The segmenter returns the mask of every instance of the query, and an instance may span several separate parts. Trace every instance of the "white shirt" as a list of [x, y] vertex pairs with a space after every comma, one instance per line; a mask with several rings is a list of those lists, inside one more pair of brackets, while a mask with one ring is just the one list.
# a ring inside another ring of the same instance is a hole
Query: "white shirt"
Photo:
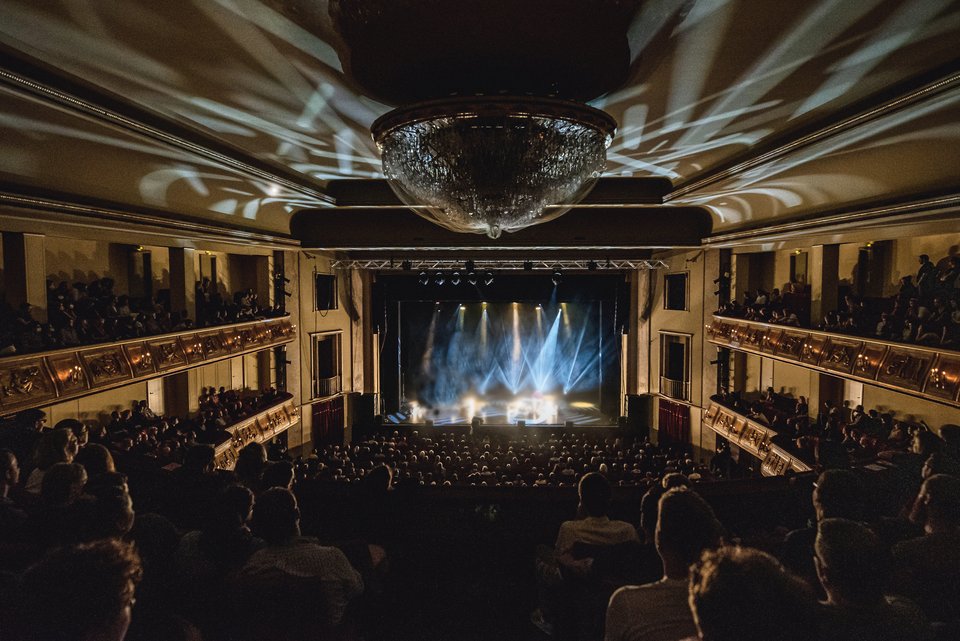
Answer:
[[605, 633], [605, 641], [679, 641], [688, 637], [696, 637], [697, 632], [688, 603], [688, 581], [684, 579], [663, 579], [657, 582], [639, 586], [624, 586], [612, 594], [607, 611]]
[[630, 541], [639, 541], [638, 536], [634, 527], [625, 521], [613, 520], [606, 516], [598, 517], [589, 516], [584, 519], [562, 522], [555, 546], [555, 550], [557, 554], [569, 553], [575, 543], [580, 542], [590, 545], [614, 545]]

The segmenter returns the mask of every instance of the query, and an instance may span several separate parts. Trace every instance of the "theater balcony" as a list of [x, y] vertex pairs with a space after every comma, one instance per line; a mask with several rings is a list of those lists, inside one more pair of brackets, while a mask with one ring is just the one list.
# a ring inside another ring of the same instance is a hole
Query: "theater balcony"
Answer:
[[960, 353], [942, 348], [932, 348], [814, 330], [784, 327], [767, 323], [717, 316], [706, 329], [708, 341], [722, 347], [800, 366], [807, 369], [845, 379], [865, 383], [955, 407], [960, 406]]
[[280, 403], [242, 421], [226, 428], [232, 438], [216, 447], [215, 466], [220, 469], [231, 470], [235, 465], [239, 453], [242, 448], [251, 443], [266, 443], [300, 422], [300, 410], [292, 399], [288, 398]]
[[30, 408], [43, 407], [66, 400], [78, 398], [137, 382], [143, 382], [290, 343], [296, 340], [297, 328], [288, 317], [284, 317], [153, 336], [73, 348], [0, 358], [0, 414], [10, 414]]

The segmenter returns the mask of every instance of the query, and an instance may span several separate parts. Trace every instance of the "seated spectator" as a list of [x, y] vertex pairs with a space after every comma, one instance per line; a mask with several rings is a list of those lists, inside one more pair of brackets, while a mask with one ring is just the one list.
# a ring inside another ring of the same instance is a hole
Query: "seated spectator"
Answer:
[[[866, 491], [859, 476], [850, 470], [827, 470], [821, 473], [814, 484], [812, 498], [816, 523], [828, 518], [841, 518], [857, 521], [863, 518], [866, 499]], [[812, 588], [819, 589], [819, 581], [814, 564], [814, 548], [817, 532], [816, 525], [791, 531], [785, 538], [781, 559], [785, 567], [799, 577], [805, 580]]]
[[24, 488], [26, 492], [36, 495], [40, 493], [44, 476], [49, 468], [58, 463], [71, 463], [78, 451], [78, 443], [76, 437], [69, 428], [57, 428], [42, 434], [38, 442], [34, 461], [35, 467], [28, 477]]
[[9, 493], [12, 488], [16, 487], [19, 481], [20, 471], [17, 459], [13, 452], [8, 449], [1, 449], [0, 454], [0, 542], [10, 542], [18, 539], [27, 517], [25, 512], [9, 497]]
[[894, 563], [894, 575], [891, 586], [896, 592], [914, 600], [920, 604], [929, 620], [937, 622], [954, 622], [960, 619], [960, 583], [956, 579], [960, 574], [960, 479], [937, 473], [924, 481], [917, 499], [914, 518], [922, 524], [925, 532], [923, 536], [899, 543], [893, 547]]
[[69, 547], [56, 550], [26, 572], [22, 581], [20, 624], [23, 641], [123, 641], [130, 623], [136, 587], [141, 577], [140, 561], [132, 546], [118, 541], [103, 541], [94, 543]]
[[599, 473], [590, 473], [581, 478], [578, 487], [579, 502], [578, 513], [579, 519], [565, 522], [561, 524], [555, 547], [556, 560], [563, 566], [576, 571], [583, 571], [589, 564], [589, 559], [575, 559], [572, 554], [574, 545], [579, 542], [589, 545], [612, 545], [632, 541], [639, 541], [636, 531], [628, 522], [609, 519], [608, 512], [612, 492], [608, 481]]
[[267, 464], [267, 458], [266, 451], [262, 444], [256, 442], [252, 442], [243, 447], [238, 455], [234, 470], [237, 480], [243, 485], [255, 493], [261, 491], [263, 477]]
[[877, 536], [862, 524], [847, 519], [829, 518], [819, 522], [814, 557], [818, 577], [826, 595], [826, 623], [822, 627], [821, 640], [869, 639], [873, 641], [906, 641], [925, 638], [924, 622], [918, 609], [899, 602], [891, 602], [884, 598], [884, 587], [887, 583], [890, 566], [889, 552], [883, 547]]
[[259, 497], [254, 508], [253, 519], [253, 532], [265, 540], [266, 547], [254, 553], [243, 568], [242, 573], [248, 581], [260, 575], [278, 572], [295, 578], [314, 578], [319, 580], [322, 594], [319, 603], [326, 613], [326, 623], [332, 627], [342, 623], [346, 608], [350, 601], [362, 593], [363, 587], [361, 576], [349, 563], [345, 555], [338, 548], [322, 546], [315, 540], [301, 536], [299, 527], [300, 515], [296, 499], [288, 489], [272, 488]]
[[692, 570], [689, 586], [689, 602], [700, 639], [704, 641], [810, 641], [818, 638], [818, 623], [815, 598], [802, 582], [789, 574], [768, 554], [755, 549], [736, 547], [723, 547], [715, 551], [705, 552], [700, 562]]
[[689, 567], [698, 561], [704, 550], [713, 549], [720, 545], [721, 527], [709, 505], [690, 489], [671, 489], [659, 500], [659, 516], [656, 529], [656, 546], [663, 563], [664, 575], [659, 581], [644, 585], [622, 587], [614, 593], [607, 609], [605, 635], [606, 641], [675, 641], [696, 633], [688, 602]]

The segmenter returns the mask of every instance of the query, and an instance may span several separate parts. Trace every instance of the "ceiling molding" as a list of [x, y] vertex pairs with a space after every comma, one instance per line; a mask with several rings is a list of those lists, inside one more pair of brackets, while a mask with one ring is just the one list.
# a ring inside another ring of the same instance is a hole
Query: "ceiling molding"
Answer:
[[821, 120], [803, 129], [787, 133], [766, 145], [762, 143], [731, 160], [679, 184], [664, 197], [664, 202], [676, 201], [687, 195], [751, 169], [761, 166], [796, 151], [921, 102], [960, 86], [960, 74], [955, 63], [939, 69], [935, 79], [929, 80], [930, 73], [925, 77], [927, 81], [918, 86], [914, 85], [895, 93], [888, 90], [887, 95], [880, 97], [874, 96], [853, 105], [842, 113], [849, 114], [826, 124]]
[[61, 70], [45, 66], [38, 62], [25, 60], [21, 52], [0, 46], [0, 53], [4, 54], [3, 65], [0, 69], [0, 83], [17, 93], [30, 96], [98, 121], [107, 125], [195, 155], [248, 176], [269, 182], [316, 200], [320, 206], [334, 202], [323, 189], [308, 178], [281, 165], [259, 159], [220, 140], [134, 104], [101, 88], [71, 77]]
[[86, 228], [103, 235], [105, 227], [120, 224], [124, 226], [121, 232], [125, 237], [140, 234], [168, 239], [175, 246], [197, 243], [216, 243], [249, 246], [253, 245], [261, 249], [275, 249], [286, 250], [299, 249], [300, 243], [292, 238], [233, 227], [227, 228], [186, 220], [171, 220], [158, 213], [134, 212], [90, 204], [78, 203], [38, 196], [25, 195], [3, 190], [0, 185], [0, 220], [15, 222], [21, 229], [41, 231], [50, 224], [67, 228]]
[[816, 235], [844, 233], [861, 230], [865, 228], [923, 222], [933, 217], [950, 218], [960, 224], [960, 192], [904, 202], [883, 204], [778, 224], [768, 225], [759, 228], [709, 236], [703, 240], [703, 245], [710, 248], [733, 247], [751, 244], [776, 242]]

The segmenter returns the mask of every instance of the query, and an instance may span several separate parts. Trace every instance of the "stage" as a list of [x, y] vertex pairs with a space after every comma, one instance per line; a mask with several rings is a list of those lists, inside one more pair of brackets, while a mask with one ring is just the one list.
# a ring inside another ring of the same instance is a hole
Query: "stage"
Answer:
[[604, 415], [594, 403], [587, 401], [569, 401], [562, 396], [543, 395], [481, 400], [475, 397], [466, 397], [458, 403], [432, 407], [413, 401], [405, 403], [402, 409], [385, 417], [385, 422], [398, 425], [426, 425], [428, 420], [435, 426], [470, 425], [475, 417], [484, 425], [498, 425], [515, 426], [521, 421], [528, 426], [563, 426], [568, 424], [578, 426], [616, 426], [616, 419]]

